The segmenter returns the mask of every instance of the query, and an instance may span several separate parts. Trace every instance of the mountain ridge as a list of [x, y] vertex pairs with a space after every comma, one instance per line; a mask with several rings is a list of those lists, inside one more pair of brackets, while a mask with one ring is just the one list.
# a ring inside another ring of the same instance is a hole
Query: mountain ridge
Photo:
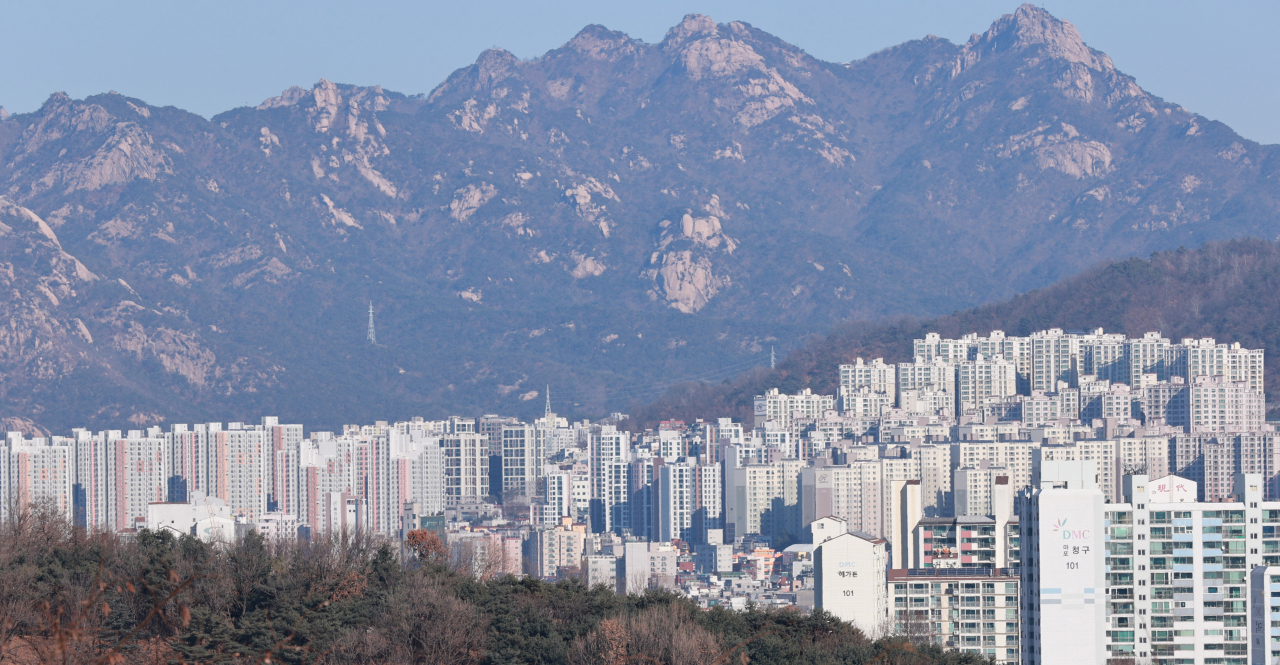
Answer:
[[[7, 305], [36, 317], [11, 319], [1, 414], [51, 427], [244, 418], [269, 411], [327, 428], [362, 419], [494, 410], [531, 416], [547, 383], [566, 413], [593, 415], [615, 410], [654, 386], [751, 362], [770, 346], [789, 348], [844, 321], [962, 309], [1051, 283], [1109, 259], [1241, 235], [1280, 235], [1276, 150], [1144, 92], [1065, 22], [1026, 4], [963, 44], [928, 37], [848, 63], [827, 63], [745, 23], [689, 15], [655, 45], [589, 25], [560, 47], [528, 61], [492, 48], [421, 96], [322, 81], [208, 119], [112, 93], [77, 100], [54, 94], [39, 111], [0, 119], [0, 193], [11, 216], [31, 213], [55, 233], [62, 249], [103, 279], [52, 302], [39, 291], [55, 263], [11, 279]], [[0, 261], [15, 264], [43, 241], [29, 233], [9, 244]], [[363, 341], [369, 302], [375, 303], [380, 346]], [[50, 353], [67, 360], [50, 374], [40, 359]]]

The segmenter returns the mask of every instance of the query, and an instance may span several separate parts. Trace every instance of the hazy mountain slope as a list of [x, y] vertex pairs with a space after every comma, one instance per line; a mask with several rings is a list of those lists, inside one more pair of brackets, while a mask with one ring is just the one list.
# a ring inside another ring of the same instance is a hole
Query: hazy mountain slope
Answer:
[[1190, 337], [1214, 337], [1221, 343], [1238, 342], [1248, 348], [1266, 348], [1265, 378], [1270, 411], [1280, 410], [1274, 395], [1280, 387], [1280, 359], [1274, 351], [1280, 348], [1280, 304], [1273, 295], [1280, 289], [1280, 244], [1252, 238], [1207, 244], [1196, 250], [1179, 249], [1102, 265], [1049, 286], [997, 303], [927, 320], [906, 317], [847, 325], [794, 351], [778, 364], [776, 370], [759, 369], [718, 385], [688, 383], [672, 389], [657, 400], [636, 410], [638, 426], [672, 418], [686, 419], [732, 416], [750, 421], [754, 396], [773, 386], [791, 392], [807, 387], [825, 394], [838, 393], [838, 365], [859, 358], [884, 358], [886, 362], [910, 362], [913, 340], [933, 331], [952, 339], [974, 331], [984, 335], [996, 329], [1015, 336], [1055, 327], [1071, 330], [1086, 330], [1098, 327], [1135, 336], [1154, 329], [1174, 340]]
[[[425, 97], [324, 82], [207, 120], [112, 93], [78, 100], [54, 94], [40, 111], [0, 120], [0, 196], [45, 221], [62, 248], [117, 293], [85, 288], [58, 306], [30, 296], [40, 315], [85, 325], [18, 328], [64, 362], [48, 370], [17, 341], [0, 350], [12, 362], [0, 416], [22, 416], [56, 427], [197, 418], [247, 419], [268, 411], [313, 424], [474, 411], [537, 412], [547, 383], [561, 411], [589, 414], [619, 407], [679, 377], [731, 374], [777, 343], [783, 349], [845, 320], [907, 313], [930, 315], [987, 302], [1046, 284], [1106, 259], [1243, 235], [1278, 236], [1276, 151], [1145, 93], [1065, 23], [1028, 4], [961, 46], [931, 36], [847, 64], [825, 63], [751, 26], [689, 16], [656, 45], [591, 25], [562, 47], [528, 62], [491, 49]], [[128, 326], [107, 315], [127, 299], [146, 313], [144, 341], [115, 342]], [[371, 299], [377, 311], [378, 346], [365, 343], [366, 310]], [[21, 264], [26, 247], [10, 243], [0, 261]], [[37, 263], [28, 285], [52, 277], [52, 264]]]

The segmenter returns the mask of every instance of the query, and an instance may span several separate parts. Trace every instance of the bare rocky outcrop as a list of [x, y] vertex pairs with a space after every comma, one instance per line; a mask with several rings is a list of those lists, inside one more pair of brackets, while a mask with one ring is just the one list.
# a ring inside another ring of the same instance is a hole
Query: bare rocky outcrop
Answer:
[[731, 280], [723, 269], [717, 270], [712, 260], [723, 260], [732, 255], [738, 247], [738, 242], [724, 233], [721, 222], [722, 217], [728, 218], [718, 195], [712, 195], [701, 210], [707, 216], [695, 216], [692, 211], [685, 212], [677, 222], [663, 220], [659, 225], [660, 231], [657, 246], [650, 258], [651, 267], [641, 272], [643, 277], [653, 280], [654, 287], [650, 292], [652, 296], [666, 301], [671, 307], [687, 314], [695, 313], [705, 307], [717, 293], [730, 285]]
[[450, 216], [459, 221], [465, 221], [473, 215], [482, 206], [498, 194], [496, 188], [489, 183], [481, 182], [477, 184], [469, 184], [455, 192], [454, 198], [449, 205]]
[[7, 432], [18, 432], [27, 437], [46, 437], [50, 436], [51, 432], [28, 418], [19, 416], [7, 416], [0, 419], [0, 431]]
[[[92, 191], [115, 185], [125, 184], [137, 179], [154, 180], [163, 175], [172, 174], [172, 162], [164, 149], [136, 122], [116, 117], [99, 104], [71, 100], [60, 92], [47, 101], [38, 119], [24, 130], [16, 152], [10, 158], [17, 171], [25, 175], [30, 184], [23, 195], [36, 194], [55, 189], [64, 194], [82, 190]], [[77, 153], [74, 159], [57, 161], [50, 167], [42, 166], [40, 156], [54, 145], [71, 136], [77, 137]]]
[[716, 276], [709, 257], [696, 255], [691, 250], [670, 252], [661, 257], [661, 266], [649, 272], [655, 281], [657, 289], [654, 293], [662, 298], [673, 308], [687, 314], [693, 314], [704, 308], [718, 292], [729, 285], [731, 280], [726, 276]]

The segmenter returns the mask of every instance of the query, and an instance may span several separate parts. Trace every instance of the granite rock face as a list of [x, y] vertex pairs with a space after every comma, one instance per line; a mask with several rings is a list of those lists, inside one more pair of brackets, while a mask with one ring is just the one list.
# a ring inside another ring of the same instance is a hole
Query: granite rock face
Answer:
[[[560, 48], [527, 62], [494, 48], [423, 96], [323, 81], [208, 120], [113, 93], [77, 100], [55, 93], [38, 112], [0, 117], [0, 271], [9, 317], [0, 333], [0, 415], [54, 428], [214, 418], [249, 420], [266, 413], [331, 428], [355, 420], [502, 411], [527, 415], [542, 407], [511, 386], [550, 384], [561, 412], [589, 415], [625, 407], [675, 378], [711, 375], [851, 318], [949, 312], [1043, 286], [1104, 260], [1242, 235], [1280, 236], [1277, 148], [1249, 142], [1224, 126], [1146, 93], [1066, 22], [1027, 4], [962, 45], [927, 36], [850, 63], [826, 63], [747, 24], [690, 15], [654, 45], [590, 25]], [[366, 343], [367, 308], [374, 302], [378, 345]]]

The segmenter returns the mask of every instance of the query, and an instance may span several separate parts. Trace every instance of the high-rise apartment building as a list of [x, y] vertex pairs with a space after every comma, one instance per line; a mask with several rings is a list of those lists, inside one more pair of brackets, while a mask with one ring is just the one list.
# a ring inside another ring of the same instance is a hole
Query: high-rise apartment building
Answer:
[[614, 425], [605, 425], [588, 433], [588, 459], [591, 494], [591, 521], [593, 533], [603, 533], [630, 526], [630, 514], [626, 511], [630, 488], [629, 465], [631, 452], [629, 432], [617, 430]]
[[653, 490], [655, 523], [653, 535], [655, 540], [665, 541], [680, 540], [696, 544], [706, 542], [707, 530], [722, 529], [722, 501], [720, 465], [698, 465], [696, 458], [683, 458], [675, 462], [663, 464], [655, 468], [655, 481]]
[[1265, 394], [1253, 387], [1249, 381], [1233, 381], [1221, 376], [1197, 376], [1190, 380], [1188, 403], [1188, 425], [1192, 431], [1221, 432], [1260, 431], [1265, 421], [1266, 405]]
[[[998, 506], [1003, 512], [1010, 512], [1012, 508], [1013, 493], [1010, 489], [1008, 468], [984, 465], [977, 467], [963, 467], [956, 470], [953, 485], [955, 496], [955, 511], [957, 516], [976, 516], [995, 515]], [[1007, 502], [1008, 506], [999, 506], [1000, 502]]]
[[566, 569], [579, 569], [585, 552], [586, 534], [586, 525], [579, 523], [573, 523], [572, 518], [564, 517], [557, 521], [554, 527], [535, 530], [531, 535], [528, 542], [529, 554], [529, 573], [545, 580], [558, 580]]
[[739, 466], [727, 465], [725, 469], [725, 540], [731, 540], [751, 534], [774, 536], [788, 534], [795, 537], [802, 529], [799, 501], [801, 471], [807, 467], [807, 461], [784, 459], [771, 464], [748, 463]]
[[1122, 381], [1134, 388], [1141, 387], [1143, 375], [1154, 375], [1157, 381], [1168, 381], [1171, 377], [1169, 364], [1171, 345], [1169, 339], [1163, 337], [1157, 332], [1145, 332], [1143, 337], [1127, 340], [1125, 349], [1129, 368], [1129, 375], [1127, 379], [1112, 379]]
[[952, 569], [892, 569], [888, 571], [889, 596], [894, 633], [918, 641], [929, 641], [946, 649], [976, 654], [1000, 665], [1016, 665], [1020, 662], [1019, 579], [1015, 571], [1007, 568]]
[[810, 389], [804, 389], [794, 395], [782, 394], [775, 388], [769, 390], [763, 395], [756, 396], [754, 405], [755, 427], [764, 427], [766, 421], [775, 421], [781, 429], [790, 429], [797, 420], [811, 421], [821, 417], [824, 412], [834, 409], [836, 405], [834, 396], [813, 394]]
[[446, 506], [454, 506], [462, 503], [479, 501], [489, 494], [488, 440], [482, 435], [472, 432], [445, 433], [439, 438], [439, 444], [443, 451], [444, 469], [444, 485]]
[[107, 485], [107, 526], [113, 530], [133, 529], [140, 524], [145, 525], [147, 516], [147, 503], [166, 501], [167, 486], [165, 453], [166, 449], [164, 438], [145, 437], [141, 431], [130, 431], [127, 436], [113, 439], [109, 446]]
[[815, 606], [853, 624], [873, 639], [890, 632], [886, 574], [888, 562], [885, 539], [859, 532], [839, 533], [842, 529], [829, 529], [837, 534], [816, 545], [814, 560], [815, 580]]
[[502, 444], [503, 491], [505, 496], [516, 496], [530, 498], [537, 496], [539, 484], [546, 464], [545, 433], [533, 425], [518, 424], [503, 426], [501, 432]]
[[846, 391], [843, 387], [841, 392], [842, 408], [846, 416], [857, 418], [880, 418], [882, 414], [895, 406], [896, 402], [896, 396], [890, 394], [874, 392], [872, 388], [864, 386]]
[[1017, 369], [1015, 364], [998, 355], [988, 356], [978, 353], [973, 360], [966, 360], [956, 363], [956, 396], [957, 404], [955, 413], [960, 414], [979, 412], [990, 402], [999, 401], [1017, 394]]
[[883, 358], [877, 358], [868, 363], [858, 357], [853, 365], [839, 365], [841, 409], [847, 411], [852, 410], [848, 401], [850, 396], [865, 390], [867, 394], [887, 396], [890, 404], [896, 403], [896, 392], [897, 386], [895, 365], [884, 363]]
[[1197, 377], [1221, 377], [1228, 382], [1246, 382], [1251, 390], [1262, 392], [1265, 388], [1263, 368], [1265, 353], [1262, 349], [1243, 349], [1239, 343], [1219, 344], [1212, 338], [1183, 338], [1179, 344], [1170, 347], [1167, 361], [1169, 376], [1182, 376], [1188, 384], [1194, 383]]
[[75, 450], [71, 440], [55, 437], [53, 441], [43, 438], [27, 440], [19, 433], [8, 433], [4, 447], [0, 449], [0, 454], [3, 476], [0, 476], [0, 501], [4, 501], [0, 513], [0, 518], [8, 519], [13, 511], [21, 512], [37, 502], [48, 505], [65, 517], [72, 517], [74, 508]]
[[1040, 468], [1039, 486], [1018, 500], [1019, 521], [1021, 526], [1022, 660], [1023, 665], [1075, 665], [1083, 663], [1102, 665], [1107, 662], [1107, 594], [1106, 541], [1103, 517], [1104, 497], [1095, 480], [1096, 471], [1094, 462], [1044, 462]]
[[[1262, 478], [1254, 474], [1236, 474], [1230, 501], [1198, 502], [1195, 482], [1175, 476], [1155, 478], [1140, 474], [1124, 478], [1124, 502], [1105, 506], [1108, 575], [1110, 656], [1159, 663], [1193, 662], [1244, 665], [1250, 650], [1249, 577], [1251, 569], [1280, 563], [1280, 536], [1272, 525], [1280, 523], [1280, 502], [1264, 502]], [[1267, 624], [1258, 627], [1268, 641], [1273, 628]]]
[[686, 459], [675, 462], [663, 464], [656, 469], [654, 492], [655, 497], [654, 516], [654, 540], [665, 541], [682, 540], [688, 542], [699, 542], [693, 531], [693, 518], [695, 510], [694, 479], [696, 464]]
[[1056, 389], [1058, 382], [1064, 382], [1071, 386], [1076, 382], [1079, 372], [1081, 339], [1077, 335], [1066, 334], [1062, 329], [1055, 328], [1034, 333], [1030, 336], [1032, 353], [1030, 389], [1050, 392]]
[[949, 395], [954, 401], [956, 393], [956, 365], [939, 357], [932, 360], [918, 358], [912, 363], [900, 363], [896, 365], [897, 386], [900, 402], [904, 391], [934, 392]]

